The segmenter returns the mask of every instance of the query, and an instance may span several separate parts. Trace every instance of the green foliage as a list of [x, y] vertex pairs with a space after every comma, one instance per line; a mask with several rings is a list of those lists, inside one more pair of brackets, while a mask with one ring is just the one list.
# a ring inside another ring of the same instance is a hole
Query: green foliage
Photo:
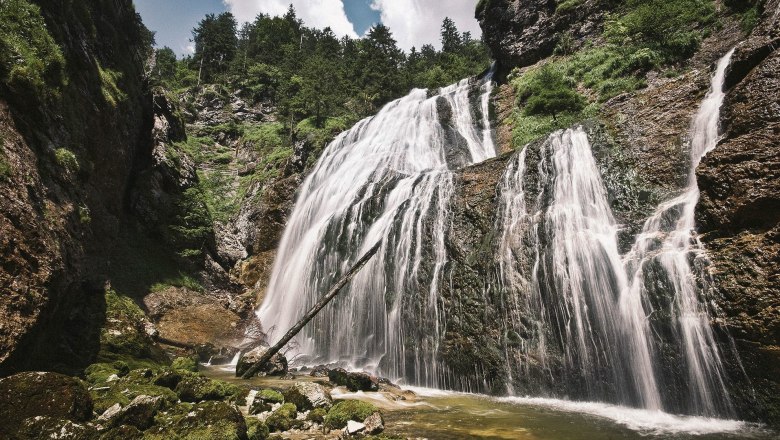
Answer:
[[122, 77], [122, 73], [109, 69], [105, 69], [98, 64], [98, 70], [101, 81], [101, 90], [103, 97], [107, 103], [113, 107], [117, 107], [118, 103], [127, 99], [127, 95], [121, 89], [118, 84]]
[[160, 292], [172, 287], [186, 288], [193, 291], [199, 292], [203, 292], [204, 290], [203, 286], [197, 280], [179, 271], [175, 276], [170, 277], [166, 277], [162, 280], [153, 284], [150, 288], [150, 292]]
[[174, 370], [178, 370], [192, 372], [198, 372], [198, 364], [196, 360], [192, 358], [188, 357], [178, 357], [172, 362], [171, 367]]
[[339, 429], [344, 428], [349, 420], [361, 422], [378, 410], [375, 406], [367, 402], [356, 400], [345, 400], [336, 403], [328, 412], [324, 420], [326, 426], [332, 429]]
[[85, 224], [90, 224], [92, 219], [91, 218], [91, 212], [89, 208], [85, 206], [79, 206], [78, 209], [78, 214], [80, 223]]
[[217, 75], [225, 72], [235, 57], [238, 43], [237, 34], [237, 23], [234, 16], [229, 12], [225, 12], [219, 15], [208, 14], [192, 32], [195, 45], [195, 52], [193, 63], [199, 71], [203, 80], [208, 81], [212, 79]]
[[191, 256], [200, 255], [211, 235], [213, 230], [213, 226], [209, 210], [205, 202], [205, 196], [200, 187], [191, 187], [186, 189], [176, 202], [176, 214], [173, 222], [169, 227], [169, 241], [178, 249], [181, 256], [186, 258]]
[[559, 0], [556, 9], [556, 14], [565, 14], [573, 10], [582, 4], [584, 0]]
[[263, 124], [256, 124], [248, 126], [244, 129], [241, 138], [243, 142], [252, 144], [258, 151], [263, 151], [275, 148], [283, 144], [283, 128], [282, 124], [275, 122]]
[[58, 165], [64, 169], [71, 173], [77, 173], [80, 167], [77, 159], [74, 153], [69, 150], [65, 148], [59, 148], [55, 150], [55, 159]]
[[59, 96], [61, 87], [65, 84], [65, 60], [61, 50], [48, 31], [38, 6], [27, 0], [5, 0], [0, 3], [0, 83], [22, 99], [30, 99], [36, 103], [45, 102], [50, 98]]
[[658, 52], [666, 62], [676, 62], [690, 57], [697, 49], [707, 27], [715, 22], [715, 8], [712, 0], [629, 0], [626, 6], [627, 12], [617, 19], [607, 23], [605, 34], [611, 42], [617, 45], [647, 47]]
[[524, 102], [524, 111], [526, 116], [541, 115], [551, 115], [555, 121], [557, 115], [561, 113], [575, 113], [583, 109], [586, 104], [586, 99], [575, 90], [576, 84], [572, 79], [566, 77], [561, 66], [553, 64], [547, 64], [525, 75], [516, 84], [516, 89], [518, 93], [518, 99]]

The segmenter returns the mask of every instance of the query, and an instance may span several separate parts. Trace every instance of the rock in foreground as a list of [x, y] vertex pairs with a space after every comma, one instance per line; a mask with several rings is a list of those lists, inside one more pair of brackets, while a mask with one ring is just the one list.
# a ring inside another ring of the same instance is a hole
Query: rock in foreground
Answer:
[[[288, 363], [284, 355], [277, 353], [263, 366], [259, 369], [256, 375], [261, 376], [281, 376], [287, 373], [288, 369]], [[261, 346], [253, 349], [248, 352], [241, 355], [236, 366], [236, 377], [240, 377], [247, 371], [256, 364], [269, 348], [265, 346]]]

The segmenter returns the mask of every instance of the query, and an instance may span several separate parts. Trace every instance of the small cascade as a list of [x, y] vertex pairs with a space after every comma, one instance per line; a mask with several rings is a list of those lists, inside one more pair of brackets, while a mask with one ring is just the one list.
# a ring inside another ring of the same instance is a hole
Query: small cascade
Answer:
[[384, 240], [380, 251], [331, 305], [318, 315], [295, 340], [294, 353], [302, 355], [301, 361], [324, 363], [334, 362], [431, 387], [446, 387], [449, 376], [436, 357], [443, 332], [439, 285], [446, 260], [445, 238], [449, 223], [449, 202], [454, 189], [453, 169], [495, 156], [487, 111], [493, 84], [489, 75], [481, 81], [467, 80], [442, 89], [430, 98], [427, 90], [414, 90], [407, 96], [389, 104], [374, 117], [363, 120], [331, 143], [302, 187], [279, 249], [266, 300], [257, 313], [271, 341], [292, 326], [340, 275], [380, 238]]
[[[628, 273], [633, 275], [628, 298], [643, 298], [650, 312], [660, 311], [671, 315], [672, 343], [677, 346], [675, 352], [684, 354], [680, 360], [687, 373], [679, 387], [687, 388], [685, 399], [690, 406], [687, 410], [697, 414], [712, 415], [728, 413], [730, 408], [725, 387], [722, 361], [710, 322], [713, 312], [705, 299], [708, 288], [706, 274], [701, 268], [706, 265], [706, 256], [695, 232], [695, 209], [700, 195], [695, 172], [702, 158], [718, 144], [720, 111], [725, 95], [723, 88], [727, 68], [734, 50], [732, 50], [718, 62], [711, 87], [692, 123], [690, 133], [690, 166], [687, 186], [679, 196], [660, 205], [656, 211], [646, 222], [626, 260]], [[700, 280], [705, 285], [697, 285], [695, 280]]]
[[723, 82], [732, 51], [719, 61], [710, 90], [691, 124], [690, 167], [687, 185], [679, 196], [662, 204], [646, 222], [631, 251], [622, 257], [618, 250], [618, 230], [584, 129], [580, 128], [553, 133], [539, 149], [534, 181], [536, 198], [530, 201], [523, 183], [528, 180], [527, 147], [515, 156], [499, 184], [499, 206], [496, 227], [501, 232], [498, 244], [498, 268], [507, 314], [504, 338], [510, 375], [509, 382], [522, 384], [522, 392], [608, 402], [649, 409], [691, 413], [710, 416], [730, 414], [721, 356], [709, 318], [715, 314], [707, 300], [706, 256], [695, 234], [695, 209], [699, 195], [695, 171], [702, 157], [717, 145], [719, 112], [724, 97]]

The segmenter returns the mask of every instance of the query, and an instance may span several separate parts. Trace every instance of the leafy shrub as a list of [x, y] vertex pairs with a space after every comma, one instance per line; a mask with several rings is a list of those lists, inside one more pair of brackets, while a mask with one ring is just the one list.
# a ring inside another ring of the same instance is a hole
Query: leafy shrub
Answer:
[[570, 12], [583, 3], [583, 0], [563, 0], [558, 3], [555, 13], [560, 14], [564, 14]]
[[44, 101], [48, 98], [59, 96], [59, 89], [65, 82], [64, 70], [65, 60], [61, 50], [48, 32], [39, 7], [26, 0], [5, 0], [0, 3], [0, 81], [13, 92], [24, 98], [32, 98], [35, 102]]
[[586, 104], [585, 98], [576, 91], [576, 83], [569, 78], [565, 76], [563, 69], [559, 66], [554, 64], [547, 64], [538, 69], [531, 72], [522, 79], [517, 86], [519, 98], [525, 102], [524, 111], [526, 115], [551, 115], [555, 120], [560, 113], [574, 113], [583, 109]]
[[246, 127], [244, 130], [242, 138], [243, 142], [251, 143], [259, 151], [275, 148], [283, 144], [283, 127], [281, 123], [273, 122], [275, 123], [269, 123], [253, 125]]
[[715, 22], [715, 8], [712, 0], [628, 0], [627, 5], [627, 12], [621, 17], [608, 23], [606, 29], [606, 34], [615, 44], [635, 46], [639, 45], [655, 49], [664, 56], [665, 60], [671, 62], [686, 59], [696, 51], [707, 26]]
[[55, 157], [57, 164], [68, 171], [68, 172], [75, 173], [79, 171], [79, 164], [77, 159], [74, 153], [69, 150], [65, 148], [59, 148], [55, 150]]
[[113, 107], [117, 107], [118, 103], [127, 99], [127, 95], [123, 92], [118, 83], [122, 78], [122, 74], [116, 71], [104, 68], [98, 64], [98, 69], [101, 82], [101, 92], [106, 102]]

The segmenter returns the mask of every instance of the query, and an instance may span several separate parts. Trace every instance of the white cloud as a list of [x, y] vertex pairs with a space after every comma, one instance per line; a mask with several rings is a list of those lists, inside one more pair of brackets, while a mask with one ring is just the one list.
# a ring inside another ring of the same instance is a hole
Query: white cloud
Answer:
[[347, 17], [342, 0], [223, 0], [228, 9], [234, 14], [239, 22], [253, 21], [258, 13], [265, 13], [273, 16], [282, 15], [286, 12], [290, 4], [294, 5], [298, 16], [308, 26], [318, 28], [330, 27], [336, 35], [341, 36], [347, 35], [353, 37], [357, 37], [354, 27]]
[[478, 23], [474, 17], [477, 0], [373, 0], [372, 8], [381, 12], [381, 21], [390, 28], [400, 47], [405, 50], [409, 50], [413, 45], [419, 49], [423, 44], [431, 44], [440, 49], [440, 30], [443, 19], [448, 16], [455, 22], [461, 32], [470, 31], [474, 38], [480, 38], [481, 30]]

